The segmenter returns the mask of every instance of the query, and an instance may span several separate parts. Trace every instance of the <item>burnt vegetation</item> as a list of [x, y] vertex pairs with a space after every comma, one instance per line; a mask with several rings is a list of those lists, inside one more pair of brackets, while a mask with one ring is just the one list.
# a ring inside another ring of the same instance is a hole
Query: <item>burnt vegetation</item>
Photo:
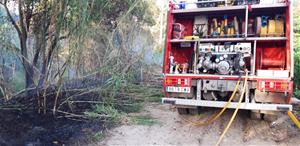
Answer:
[[[161, 48], [162, 44], [155, 42], [158, 31], [149, 29], [158, 26], [156, 18], [160, 10], [155, 6], [155, 1], [133, 0], [68, 0], [64, 1], [58, 0], [0, 0], [0, 34], [0, 101], [0, 116], [2, 120], [0, 130], [0, 145], [83, 145], [101, 139], [106, 129], [119, 122], [123, 114], [130, 112], [138, 112], [145, 101], [158, 101], [162, 95], [159, 81], [161, 77], [155, 74], [159, 68], [145, 60], [145, 55], [159, 53], [156, 48]], [[18, 139], [10, 140], [14, 137]]]

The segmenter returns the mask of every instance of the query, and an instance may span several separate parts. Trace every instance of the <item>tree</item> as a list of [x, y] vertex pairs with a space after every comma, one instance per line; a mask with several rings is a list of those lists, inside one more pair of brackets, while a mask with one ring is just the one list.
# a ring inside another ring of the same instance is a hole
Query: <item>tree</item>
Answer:
[[[300, 52], [300, 14], [300, 10], [299, 6], [300, 2], [299, 1], [295, 1], [294, 6], [294, 24], [294, 45], [295, 55], [294, 53], [295, 60], [294, 65], [295, 63], [295, 86], [296, 92], [298, 92], [300, 85]], [[300, 95], [295, 95], [298, 96]], [[298, 94], [300, 93], [296, 93]]]
[[[127, 11], [136, 16], [140, 20], [151, 22], [151, 18], [145, 17], [147, 13], [147, 1], [131, 0], [0, 0], [0, 3], [4, 8], [11, 23], [14, 27], [18, 34], [20, 44], [19, 51], [22, 62], [25, 72], [26, 84], [26, 88], [31, 88], [35, 86], [35, 79], [37, 78], [36, 86], [41, 87], [44, 83], [48, 72], [51, 67], [51, 63], [53, 60], [53, 55], [58, 49], [62, 40], [70, 38], [72, 36], [75, 43], [79, 43], [80, 39], [84, 39], [85, 32], [84, 31], [89, 22], [100, 23], [100, 25], [108, 25], [112, 27], [105, 27], [103, 31], [105, 33], [113, 30], [118, 24], [114, 23], [122, 15], [126, 15]], [[9, 8], [9, 4], [18, 8], [18, 19], [15, 19], [12, 12]], [[132, 6], [132, 10], [128, 9]], [[32, 46], [28, 45], [32, 42]]]
[[[0, 3], [4, 8], [11, 23], [17, 32], [20, 44], [19, 48], [15, 47], [19, 52], [25, 73], [26, 84], [26, 88], [31, 88], [36, 86], [41, 87], [45, 82], [53, 57], [53, 53], [57, 50], [61, 40], [66, 39], [71, 33], [76, 31], [82, 24], [86, 22], [84, 15], [81, 13], [87, 13], [90, 7], [90, 1], [80, 0], [10, 0], [1, 0]], [[18, 19], [15, 19], [12, 12], [9, 7], [9, 4], [14, 5], [18, 10]], [[37, 84], [35, 84], [35, 78], [39, 78]], [[32, 46], [29, 45], [29, 42], [34, 42]], [[30, 57], [31, 52], [34, 55]]]

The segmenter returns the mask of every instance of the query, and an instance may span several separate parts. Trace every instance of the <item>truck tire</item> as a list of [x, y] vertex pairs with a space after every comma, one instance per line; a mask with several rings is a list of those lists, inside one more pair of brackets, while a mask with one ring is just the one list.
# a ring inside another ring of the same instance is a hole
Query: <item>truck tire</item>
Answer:
[[177, 108], [178, 114], [183, 115], [187, 115], [189, 113], [188, 108]]
[[188, 111], [190, 115], [198, 115], [199, 113], [199, 112], [198, 108], [189, 108]]
[[262, 114], [260, 112], [254, 111], [250, 111], [250, 119], [255, 120], [262, 120]]
[[277, 120], [278, 119], [278, 115], [276, 114], [264, 114], [263, 117], [264, 120], [268, 122], [273, 122]]

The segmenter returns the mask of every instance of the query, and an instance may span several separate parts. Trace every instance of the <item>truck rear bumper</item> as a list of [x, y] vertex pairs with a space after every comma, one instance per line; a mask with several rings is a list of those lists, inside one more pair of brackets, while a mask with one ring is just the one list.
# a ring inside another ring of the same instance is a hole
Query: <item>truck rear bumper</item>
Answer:
[[[210, 101], [202, 100], [186, 99], [168, 98], [163, 98], [162, 101], [163, 104], [169, 104], [181, 106], [191, 106], [208, 107], [223, 108], [226, 104], [228, 102], [220, 101]], [[241, 103], [240, 109], [249, 110], [254, 110], [273, 111], [292, 111], [293, 108], [292, 105], [288, 104], [274, 104], [256, 103]], [[237, 108], [238, 104], [237, 102], [231, 102], [228, 106], [229, 109], [233, 109]]]

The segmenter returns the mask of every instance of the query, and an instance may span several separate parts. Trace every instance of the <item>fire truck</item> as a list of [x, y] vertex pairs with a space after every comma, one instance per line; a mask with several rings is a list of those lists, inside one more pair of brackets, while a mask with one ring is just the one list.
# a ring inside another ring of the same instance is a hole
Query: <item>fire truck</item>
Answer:
[[177, 109], [179, 114], [194, 114], [199, 112], [204, 107], [236, 109], [237, 108], [250, 111], [252, 117], [261, 118], [265, 115], [275, 114], [279, 111], [292, 111], [291, 99], [293, 92], [293, 80], [294, 76], [293, 55], [293, 34], [292, 36], [293, 25], [292, 0], [185, 0], [180, 1], [170, 1], [168, 15], [166, 33], [166, 44], [164, 52], [164, 61], [163, 70], [164, 78], [163, 85], [165, 96], [161, 103], [174, 105]]

